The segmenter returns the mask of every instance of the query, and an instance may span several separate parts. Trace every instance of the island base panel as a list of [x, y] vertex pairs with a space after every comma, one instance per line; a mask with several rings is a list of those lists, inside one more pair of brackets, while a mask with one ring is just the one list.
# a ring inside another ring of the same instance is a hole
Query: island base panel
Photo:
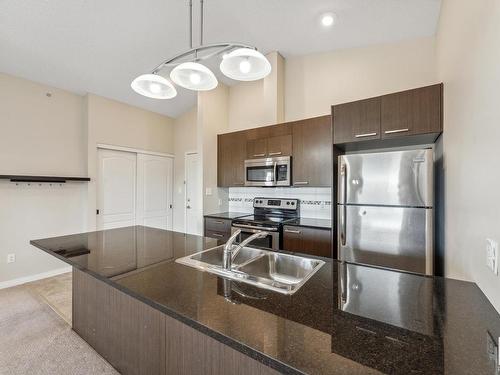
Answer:
[[122, 374], [204, 374], [275, 375], [279, 372], [251, 358], [167, 315], [78, 269], [73, 269], [73, 330], [95, 349], [105, 359]]

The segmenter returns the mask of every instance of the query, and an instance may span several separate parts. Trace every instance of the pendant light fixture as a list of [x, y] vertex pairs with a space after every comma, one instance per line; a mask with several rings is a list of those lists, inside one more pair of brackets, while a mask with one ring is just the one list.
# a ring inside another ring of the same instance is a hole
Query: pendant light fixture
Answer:
[[228, 77], [234, 79], [234, 80], [247, 81], [259, 80], [267, 76], [271, 71], [271, 66], [268, 60], [259, 52], [254, 49], [246, 48], [240, 48], [231, 52], [224, 57], [220, 65], [221, 72]]
[[151, 98], [162, 99], [169, 99], [178, 95], [175, 87], [165, 78], [158, 73], [164, 69], [173, 67], [170, 73], [170, 78], [176, 85], [190, 90], [205, 91], [214, 89], [218, 84], [217, 78], [211, 70], [199, 62], [213, 58], [221, 58], [220, 69], [223, 74], [232, 79], [242, 81], [252, 81], [264, 78], [271, 72], [271, 66], [267, 58], [254, 47], [240, 43], [220, 43], [208, 45], [203, 45], [204, 13], [204, 0], [200, 0], [201, 15], [200, 20], [200, 46], [193, 48], [192, 0], [189, 0], [189, 25], [190, 49], [163, 62], [150, 73], [141, 75], [132, 82], [131, 86], [137, 93]]
[[159, 99], [170, 99], [176, 96], [177, 92], [175, 88], [168, 80], [163, 77], [156, 74], [143, 74], [132, 81], [131, 86], [133, 90], [142, 95], [150, 98]]

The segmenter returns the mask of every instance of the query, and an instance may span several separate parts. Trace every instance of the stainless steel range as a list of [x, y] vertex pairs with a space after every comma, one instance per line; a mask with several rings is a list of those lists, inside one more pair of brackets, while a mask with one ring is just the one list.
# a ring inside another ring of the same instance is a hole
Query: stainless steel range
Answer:
[[282, 248], [283, 229], [283, 224], [287, 222], [295, 219], [300, 216], [300, 201], [296, 199], [264, 198], [255, 198], [253, 202], [254, 214], [233, 220], [232, 225], [232, 233], [239, 229], [242, 231], [236, 242], [241, 242], [246, 238], [259, 231], [265, 231], [270, 232], [268, 236], [256, 240], [252, 242], [253, 245], [274, 250], [278, 250]]

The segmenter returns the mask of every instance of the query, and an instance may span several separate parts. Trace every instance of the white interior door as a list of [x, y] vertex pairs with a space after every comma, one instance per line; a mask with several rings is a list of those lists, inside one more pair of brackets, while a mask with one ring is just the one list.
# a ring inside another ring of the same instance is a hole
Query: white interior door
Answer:
[[97, 221], [97, 229], [101, 230], [121, 227], [135, 225], [136, 213], [136, 159], [137, 157], [135, 153], [102, 149], [98, 149], [98, 177], [97, 206], [98, 210]]
[[186, 224], [185, 222], [186, 233], [202, 235], [203, 227], [202, 189], [201, 172], [201, 168], [199, 154], [195, 153], [186, 154], [185, 161], [186, 191], [185, 214]]
[[136, 224], [168, 230], [172, 230], [172, 192], [173, 170], [173, 159], [169, 157], [141, 154], [137, 154], [137, 211]]

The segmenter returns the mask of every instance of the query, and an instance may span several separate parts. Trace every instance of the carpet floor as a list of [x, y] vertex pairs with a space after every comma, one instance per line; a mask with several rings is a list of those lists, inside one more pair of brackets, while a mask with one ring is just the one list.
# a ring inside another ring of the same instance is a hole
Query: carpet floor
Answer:
[[52, 375], [60, 375], [119, 374], [116, 370], [93, 350], [90, 346], [73, 331], [69, 323], [71, 318], [71, 277], [67, 275], [62, 275], [56, 277], [6, 289], [0, 290], [0, 375], [48, 374]]

